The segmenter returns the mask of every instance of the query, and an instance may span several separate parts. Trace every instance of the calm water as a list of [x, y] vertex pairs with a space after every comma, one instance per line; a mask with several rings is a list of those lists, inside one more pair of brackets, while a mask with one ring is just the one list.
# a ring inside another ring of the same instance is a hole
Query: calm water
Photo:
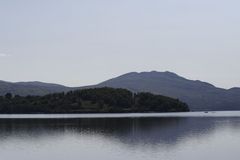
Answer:
[[22, 160], [41, 160], [45, 159], [54, 160], [77, 160], [81, 159], [86, 160], [161, 160], [210, 160], [214, 159], [219, 160], [240, 160], [240, 117], [227, 117], [226, 115], [222, 117], [193, 117], [189, 116], [171, 117], [138, 117], [132, 118], [128, 117], [122, 118], [92, 118], [58, 119], [0, 119], [0, 160], [11, 160], [15, 159]]

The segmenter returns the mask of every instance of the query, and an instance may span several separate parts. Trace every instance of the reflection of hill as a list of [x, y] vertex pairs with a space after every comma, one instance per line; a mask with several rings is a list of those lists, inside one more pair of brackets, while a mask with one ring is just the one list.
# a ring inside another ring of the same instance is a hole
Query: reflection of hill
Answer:
[[123, 119], [78, 119], [38, 120], [0, 120], [0, 136], [2, 141], [13, 136], [17, 136], [19, 135], [38, 139], [39, 138], [45, 138], [49, 136], [56, 136], [71, 132], [78, 135], [83, 134], [100, 135], [123, 143], [127, 145], [145, 144], [154, 145], [164, 144], [167, 145], [175, 145], [186, 138], [200, 136], [204, 136], [210, 134], [218, 129], [222, 127], [230, 126], [240, 128], [239, 119], [234, 122], [228, 119], [222, 118], [133, 118]]

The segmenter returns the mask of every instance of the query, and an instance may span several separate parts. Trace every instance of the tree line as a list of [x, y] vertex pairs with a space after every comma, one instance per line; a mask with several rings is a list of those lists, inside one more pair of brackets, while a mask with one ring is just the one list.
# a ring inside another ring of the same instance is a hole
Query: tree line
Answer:
[[0, 113], [121, 113], [144, 112], [184, 112], [189, 111], [188, 105], [176, 99], [154, 94], [141, 92], [142, 93], [132, 93], [131, 91], [124, 89], [117, 89], [105, 87], [103, 88], [83, 89], [74, 91], [50, 94], [43, 96], [25, 96], [13, 95], [10, 93], [8, 93], [4, 96], [0, 96]]

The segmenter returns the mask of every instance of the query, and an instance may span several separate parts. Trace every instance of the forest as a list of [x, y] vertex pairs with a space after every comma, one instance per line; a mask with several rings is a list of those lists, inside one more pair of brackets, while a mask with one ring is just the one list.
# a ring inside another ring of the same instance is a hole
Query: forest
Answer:
[[141, 92], [142, 93], [132, 93], [131, 91], [124, 89], [117, 89], [105, 87], [104, 88], [100, 88], [84, 89], [66, 92], [50, 94], [43, 96], [23, 96], [15, 95], [8, 93], [4, 96], [0, 96], [0, 113], [11, 114], [19, 114], [52, 113], [134, 113], [157, 112], [185, 112], [189, 111], [188, 105], [176, 99], [171, 98], [164, 96]]

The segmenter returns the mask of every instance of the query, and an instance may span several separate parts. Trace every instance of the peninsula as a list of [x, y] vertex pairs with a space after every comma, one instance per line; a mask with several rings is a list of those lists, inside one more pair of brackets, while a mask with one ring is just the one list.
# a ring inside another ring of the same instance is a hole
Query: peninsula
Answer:
[[118, 89], [105, 87], [101, 88], [84, 89], [66, 92], [50, 94], [42, 96], [25, 96], [13, 95], [10, 93], [8, 93], [4, 96], [0, 96], [0, 114], [25, 114], [48, 113], [134, 113], [157, 112], [185, 112], [189, 111], [188, 105], [176, 99], [171, 98], [164, 96], [151, 94], [146, 92], [134, 93], [128, 90], [124, 89]]

